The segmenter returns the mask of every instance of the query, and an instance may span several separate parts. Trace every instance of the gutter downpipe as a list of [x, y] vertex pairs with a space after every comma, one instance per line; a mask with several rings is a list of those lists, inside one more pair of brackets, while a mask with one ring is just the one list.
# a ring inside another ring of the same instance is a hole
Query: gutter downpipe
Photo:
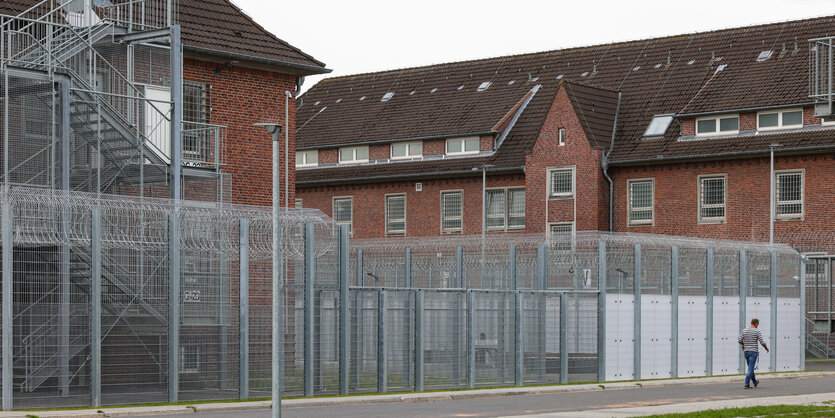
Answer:
[[613, 232], [614, 188], [613, 181], [608, 174], [608, 160], [609, 156], [613, 150], [614, 146], [618, 117], [622, 93], [618, 91], [618, 98], [614, 120], [610, 144], [608, 152], [604, 152], [601, 162], [601, 167], [605, 178], [609, 184], [609, 232]]

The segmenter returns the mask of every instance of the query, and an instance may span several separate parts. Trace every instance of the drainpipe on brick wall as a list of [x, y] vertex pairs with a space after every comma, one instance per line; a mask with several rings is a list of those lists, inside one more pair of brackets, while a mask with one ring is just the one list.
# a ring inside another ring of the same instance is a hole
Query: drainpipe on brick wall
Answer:
[[608, 174], [608, 159], [614, 147], [619, 108], [621, 103], [621, 92], [618, 92], [618, 98], [614, 120], [610, 144], [608, 152], [604, 151], [601, 163], [601, 167], [603, 171], [603, 174], [609, 185], [609, 232], [613, 232], [613, 220], [614, 198], [614, 186], [613, 181]]
[[284, 169], [285, 187], [285, 203], [286, 207], [290, 207], [289, 204], [289, 134], [290, 130], [289, 115], [289, 99], [293, 97], [293, 93], [289, 91], [285, 91], [285, 126], [287, 127], [285, 130], [285, 165]]

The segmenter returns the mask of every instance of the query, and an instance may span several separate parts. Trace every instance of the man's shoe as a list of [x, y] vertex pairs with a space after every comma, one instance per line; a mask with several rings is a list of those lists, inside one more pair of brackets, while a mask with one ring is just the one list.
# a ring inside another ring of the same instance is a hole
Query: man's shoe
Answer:
[[753, 384], [755, 388], [758, 386], [759, 381], [754, 381]]
[[745, 388], [743, 389], [751, 389], [751, 386], [747, 385], [743, 387]]

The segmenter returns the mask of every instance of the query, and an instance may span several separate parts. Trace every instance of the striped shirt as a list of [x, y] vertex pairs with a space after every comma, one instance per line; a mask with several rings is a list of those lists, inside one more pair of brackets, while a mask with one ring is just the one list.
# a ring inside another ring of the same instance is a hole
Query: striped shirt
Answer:
[[738, 343], [743, 344], [744, 351], [749, 351], [758, 352], [758, 348], [759, 344], [765, 345], [761, 332], [757, 328], [749, 327], [743, 330], [738, 339]]

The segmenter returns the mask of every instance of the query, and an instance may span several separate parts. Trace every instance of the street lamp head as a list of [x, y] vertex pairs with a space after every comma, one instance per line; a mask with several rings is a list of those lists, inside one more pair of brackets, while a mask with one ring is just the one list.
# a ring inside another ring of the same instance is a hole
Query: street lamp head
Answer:
[[254, 126], [265, 127], [269, 133], [276, 135], [281, 133], [282, 129], [282, 125], [281, 125], [274, 123], [255, 123]]

